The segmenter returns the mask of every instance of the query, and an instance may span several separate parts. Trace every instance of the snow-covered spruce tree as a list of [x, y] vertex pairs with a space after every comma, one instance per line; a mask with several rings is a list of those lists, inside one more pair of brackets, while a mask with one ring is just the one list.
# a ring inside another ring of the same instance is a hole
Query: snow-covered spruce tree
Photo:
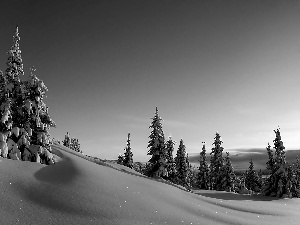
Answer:
[[150, 176], [158, 176], [162, 177], [167, 175], [166, 168], [166, 158], [165, 141], [164, 135], [162, 127], [162, 120], [160, 116], [158, 114], [158, 110], [156, 106], [156, 111], [151, 123], [152, 124], [148, 127], [152, 129], [151, 133], [149, 137], [148, 147], [149, 149], [147, 155], [151, 155], [151, 157], [148, 162], [149, 162], [147, 170], [147, 175]]
[[234, 184], [236, 177], [234, 170], [232, 166], [229, 154], [229, 152], [226, 152], [226, 156], [224, 160], [224, 164], [221, 169], [220, 173], [221, 177], [221, 182], [218, 184], [217, 185], [216, 189], [218, 190], [233, 191], [234, 189]]
[[208, 164], [206, 161], [206, 155], [205, 142], [202, 142], [203, 146], [202, 147], [202, 151], [200, 152], [200, 156], [199, 163], [200, 161], [199, 172], [197, 178], [197, 186], [198, 188], [208, 190], [209, 188], [209, 169]]
[[15, 127], [22, 127], [24, 120], [24, 116], [22, 111], [24, 99], [25, 99], [23, 86], [20, 77], [24, 75], [23, 66], [20, 47], [19, 46], [19, 42], [20, 40], [18, 28], [17, 26], [15, 30], [15, 34], [13, 37], [13, 44], [11, 48], [7, 53], [8, 55], [8, 59], [6, 63], [7, 67], [5, 71], [5, 75], [7, 84], [5, 90], [7, 96], [10, 102], [10, 107], [11, 117], [13, 118], [12, 125], [10, 128]]
[[169, 136], [169, 140], [167, 141], [165, 147], [166, 145], [166, 151], [167, 155], [166, 160], [167, 158], [167, 162], [166, 166], [168, 179], [172, 181], [175, 177], [176, 167], [173, 156], [174, 146], [176, 142], [172, 140], [172, 138], [173, 137]]
[[[19, 46], [20, 37], [19, 36], [18, 27], [16, 27], [15, 34], [13, 37], [13, 44], [11, 48], [7, 53], [8, 54], [7, 67], [4, 75], [1, 70], [0, 77], [1, 94], [0, 98], [1, 102], [0, 101], [1, 106], [0, 110], [1, 120], [0, 126], [1, 136], [5, 133], [5, 138], [0, 138], [6, 143], [7, 136], [8, 132], [12, 129], [13, 126], [18, 126], [23, 119], [22, 110], [23, 95], [21, 94], [22, 90], [21, 84], [20, 77], [24, 75], [21, 53]], [[7, 157], [6, 153], [3, 157]]]
[[123, 164], [125, 166], [130, 167], [128, 168], [133, 168], [133, 154], [131, 150], [130, 141], [130, 133], [128, 133], [127, 144], [126, 148], [125, 149]]
[[[273, 142], [274, 142], [274, 150], [275, 148], [274, 157], [274, 163], [272, 171], [270, 171], [270, 177], [266, 181], [262, 192], [264, 195], [278, 197], [300, 197], [300, 191], [297, 185], [297, 181], [295, 178], [295, 173], [293, 170], [292, 166], [287, 163], [285, 157], [285, 153], [283, 144], [280, 133], [279, 128], [276, 130], [274, 130], [276, 137]], [[271, 165], [267, 163], [267, 168]]]
[[49, 131], [51, 127], [56, 127], [56, 125], [49, 115], [49, 110], [47, 106], [43, 100], [46, 96], [46, 92], [48, 90], [43, 81], [38, 78], [35, 74], [36, 69], [33, 66], [31, 69], [31, 74], [28, 78], [24, 83], [25, 89], [25, 94], [26, 96], [24, 100], [25, 104], [24, 105], [25, 112], [24, 112], [26, 120], [25, 122], [25, 126], [28, 130], [32, 130], [31, 141], [32, 144], [38, 145], [42, 146], [51, 152], [51, 140], [52, 140], [50, 136]]
[[31, 76], [25, 81], [21, 81], [20, 76], [24, 75], [21, 54], [19, 47], [20, 36], [17, 27], [13, 39], [13, 45], [8, 53], [7, 68], [4, 76], [1, 74], [1, 85], [5, 87], [1, 91], [1, 136], [5, 135], [7, 139], [10, 143], [8, 147], [8, 154], [3, 155], [3, 157], [8, 157], [12, 159], [19, 159], [40, 162], [48, 164], [52, 164], [54, 163], [50, 145], [52, 140], [48, 132], [51, 127], [55, 127], [55, 123], [51, 119], [48, 114], [48, 109], [42, 100], [47, 89], [43, 82], [38, 79], [35, 75], [33, 77], [33, 68], [31, 71]]
[[185, 146], [182, 139], [181, 138], [180, 142], [175, 159], [176, 169], [176, 175], [177, 183], [183, 186], [187, 187], [189, 186], [187, 181], [188, 173], [188, 167], [186, 157], [186, 153]]
[[260, 191], [262, 187], [262, 183], [260, 178], [258, 174], [254, 169], [254, 164], [252, 158], [249, 163], [250, 163], [249, 167], [245, 176], [245, 185], [248, 190], [251, 190], [256, 192], [260, 192]]
[[210, 154], [211, 155], [210, 166], [210, 189], [213, 190], [221, 190], [220, 183], [221, 185], [222, 178], [221, 174], [221, 170], [223, 166], [223, 155], [222, 157], [223, 147], [221, 147], [221, 145], [223, 142], [221, 141], [221, 137], [217, 131], [213, 144], [214, 146]]
[[[12, 127], [11, 105], [11, 98], [9, 98], [8, 91], [6, 88], [7, 86], [7, 81], [6, 76], [2, 73], [4, 72], [0, 71], [0, 86], [1, 90], [0, 95], [0, 115], [1, 119], [0, 124], [0, 132], [3, 134], [9, 131]], [[0, 141], [5, 142], [4, 137]]]

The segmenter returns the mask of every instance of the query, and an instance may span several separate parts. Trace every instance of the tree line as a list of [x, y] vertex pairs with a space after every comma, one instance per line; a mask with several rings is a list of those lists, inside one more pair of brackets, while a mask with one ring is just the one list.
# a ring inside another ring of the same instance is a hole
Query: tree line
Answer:
[[243, 193], [258, 193], [268, 196], [281, 197], [285, 198], [300, 197], [300, 161], [298, 156], [295, 163], [290, 163], [286, 161], [285, 154], [285, 148], [281, 139], [280, 128], [274, 130], [275, 135], [273, 151], [269, 143], [266, 149], [269, 159], [266, 163], [266, 168], [269, 172], [269, 175], [263, 178], [261, 170], [257, 172], [254, 167], [254, 163], [251, 158], [248, 170], [237, 176], [231, 163], [229, 151], [224, 153], [223, 142], [218, 131], [215, 135], [210, 154], [210, 162], [206, 157], [206, 144], [202, 141], [202, 149], [199, 155], [199, 168], [194, 168], [190, 163], [184, 142], [181, 138], [175, 157], [173, 155], [176, 142], [170, 136], [166, 142], [162, 125], [162, 118], [159, 116], [157, 106], [156, 111], [149, 128], [151, 129], [147, 148], [150, 159], [145, 165], [138, 164], [136, 167], [133, 161], [133, 156], [130, 145], [130, 135], [128, 133], [127, 144], [124, 155], [119, 155], [118, 159], [118, 163], [134, 169], [150, 177], [160, 177], [185, 187], [189, 190], [192, 188]]

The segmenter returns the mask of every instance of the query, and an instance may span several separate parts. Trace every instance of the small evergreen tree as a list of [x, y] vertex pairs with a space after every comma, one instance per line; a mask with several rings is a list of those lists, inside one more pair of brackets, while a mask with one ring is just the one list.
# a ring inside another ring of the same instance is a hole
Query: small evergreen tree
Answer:
[[221, 188], [220, 185], [222, 179], [221, 174], [221, 170], [223, 166], [223, 155], [222, 157], [223, 147], [222, 148], [221, 145], [223, 142], [221, 141], [221, 137], [218, 132], [217, 134], [216, 132], [216, 136], [215, 136], [213, 145], [214, 145], [210, 154], [211, 155], [210, 166], [210, 189], [213, 190], [218, 190]]
[[272, 173], [274, 170], [275, 160], [274, 162], [273, 150], [272, 152], [271, 147], [269, 143], [268, 142], [268, 146], [266, 148], [269, 160], [268, 160], [266, 164], [267, 164], [267, 170], [268, 170]]
[[188, 167], [186, 157], [186, 153], [185, 146], [182, 139], [181, 138], [180, 142], [175, 159], [176, 167], [176, 171], [177, 183], [183, 186], [189, 186], [187, 181], [188, 173]]
[[166, 158], [167, 156], [165, 148], [165, 140], [163, 131], [162, 126], [162, 120], [160, 116], [158, 114], [158, 110], [156, 106], [156, 111], [154, 117], [152, 118], [152, 122], [149, 128], [153, 128], [149, 137], [148, 148], [149, 148], [148, 153], [151, 157], [149, 160], [148, 170], [148, 176], [159, 175], [157, 176], [162, 176], [166, 175]]
[[262, 185], [261, 180], [259, 176], [255, 170], [254, 169], [254, 164], [252, 159], [251, 159], [248, 171], [247, 171], [245, 179], [245, 185], [248, 190], [253, 190], [251, 191], [259, 192], [261, 189]]
[[67, 135], [66, 133], [63, 143], [64, 146], [69, 147], [70, 147], [71, 142], [70, 135], [67, 131]]
[[221, 177], [222, 178], [220, 183], [217, 187], [217, 190], [221, 190], [232, 191], [234, 190], [234, 184], [236, 177], [234, 170], [232, 166], [229, 154], [229, 152], [226, 152], [226, 156], [224, 160], [224, 164], [221, 169], [220, 173]]
[[131, 150], [130, 141], [130, 133], [128, 133], [127, 144], [126, 148], [125, 149], [123, 164], [125, 166], [130, 167], [128, 168], [133, 168], [133, 154]]
[[191, 186], [192, 187], [194, 183], [194, 174], [192, 168], [192, 166], [189, 161], [188, 152], [186, 155], [186, 159], [187, 173], [187, 177], [186, 181], [187, 185], [187, 187], [190, 191]]
[[300, 190], [300, 162], [298, 154], [296, 158], [296, 164], [295, 162], [294, 167], [293, 169], [295, 174], [296, 188]]
[[122, 154], [119, 154], [117, 162], [117, 164], [123, 165], [124, 157]]
[[173, 141], [171, 136], [169, 136], [169, 140], [166, 142], [167, 164], [166, 166], [168, 177], [171, 181], [172, 180], [175, 178], [175, 170], [176, 172], [175, 163], [173, 157], [173, 153], [174, 149], [175, 141]]
[[197, 184], [198, 188], [208, 190], [209, 188], [209, 169], [208, 165], [206, 161], [206, 155], [205, 142], [202, 142], [203, 145], [202, 150], [200, 153], [200, 157], [199, 162], [200, 162], [199, 171], [197, 178]]
[[247, 172], [248, 173], [247, 169], [246, 171], [241, 173], [239, 177], [236, 178], [236, 180], [234, 190], [237, 193], [239, 193], [241, 189], [243, 189], [245, 186], [245, 182]]

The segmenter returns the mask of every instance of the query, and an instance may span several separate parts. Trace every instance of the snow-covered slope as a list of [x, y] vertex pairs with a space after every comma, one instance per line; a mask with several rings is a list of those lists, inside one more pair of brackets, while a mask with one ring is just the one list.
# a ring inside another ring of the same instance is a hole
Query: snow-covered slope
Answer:
[[169, 224], [174, 225], [181, 224], [256, 224], [299, 224], [300, 218], [299, 208], [300, 203], [299, 199], [279, 199], [265, 198], [261, 199], [256, 196], [243, 196], [221, 192], [199, 192], [203, 195], [187, 192], [179, 188], [160, 181], [153, 180], [140, 175], [133, 170], [99, 160], [99, 163], [94, 163], [83, 158], [89, 158], [60, 146], [54, 145], [53, 150], [58, 160], [55, 166], [47, 166], [35, 163], [20, 161], [14, 161], [1, 158], [0, 165], [0, 224], [109, 224], [114, 225], [121, 224], [136, 225], [151, 224]]

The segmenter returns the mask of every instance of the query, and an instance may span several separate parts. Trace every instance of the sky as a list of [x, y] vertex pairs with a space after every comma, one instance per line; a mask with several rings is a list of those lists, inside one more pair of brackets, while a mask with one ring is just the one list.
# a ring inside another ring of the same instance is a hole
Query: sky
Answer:
[[149, 126], [155, 113], [155, 106], [159, 110], [166, 139], [171, 135], [177, 143], [174, 150], [178, 150], [179, 140], [183, 139], [187, 153], [199, 153], [205, 140], [207, 151], [210, 151], [216, 132], [220, 132], [223, 142], [224, 151], [229, 151], [256, 148], [264, 148], [275, 139], [274, 129], [280, 126], [282, 139], [286, 149], [300, 149], [300, 37], [300, 1], [258, 0], [229, 0], [225, 1], [209, 0], [194, 1], [172, 0], [142, 0], [54, 1], [13, 0], [0, 2], [0, 70], [5, 71], [8, 51], [12, 45], [12, 38], [16, 26], [19, 26], [20, 44], [25, 74], [21, 79], [26, 79], [30, 74], [30, 67], [35, 66], [37, 77], [43, 80], [49, 90], [44, 101], [49, 108], [49, 114], [58, 126], [50, 130], [51, 136], [62, 141], [68, 131], [72, 137], [78, 138], [84, 153], [104, 159], [116, 159], [119, 154], [124, 152], [128, 132], [131, 132], [131, 144], [134, 161], [148, 161], [147, 147], [151, 130]]

